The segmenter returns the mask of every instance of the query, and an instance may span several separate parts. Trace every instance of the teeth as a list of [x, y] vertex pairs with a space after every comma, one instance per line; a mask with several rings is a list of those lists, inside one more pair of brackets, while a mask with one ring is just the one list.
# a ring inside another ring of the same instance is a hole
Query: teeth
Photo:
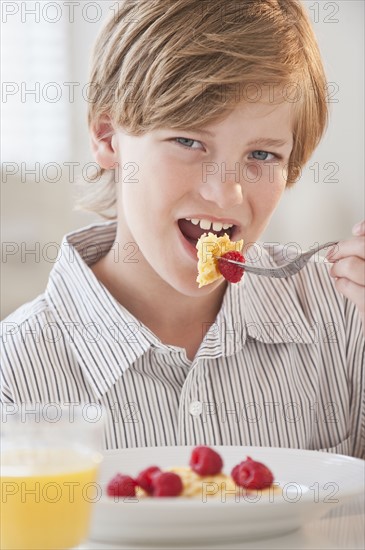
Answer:
[[218, 222], [212, 222], [206, 219], [197, 219], [185, 218], [186, 220], [191, 221], [192, 224], [196, 225], [200, 225], [201, 229], [205, 230], [205, 231], [213, 229], [213, 231], [219, 232], [223, 229], [226, 230], [234, 226], [232, 225], [234, 224], [230, 224]]
[[203, 219], [201, 220], [200, 221], [200, 225], [201, 229], [205, 230], [209, 230], [210, 229], [212, 224], [211, 223], [209, 220]]
[[220, 222], [213, 222], [213, 230], [218, 232], [222, 230], [223, 228], [223, 224]]

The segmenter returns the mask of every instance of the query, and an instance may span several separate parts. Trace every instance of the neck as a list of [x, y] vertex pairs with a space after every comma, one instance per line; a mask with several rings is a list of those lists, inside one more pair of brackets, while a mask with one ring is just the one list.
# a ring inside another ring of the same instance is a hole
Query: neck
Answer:
[[[203, 338], [203, 330], [209, 323], [213, 323], [219, 311], [225, 293], [226, 285], [222, 284], [211, 293], [198, 297], [191, 297], [182, 294], [168, 284], [155, 272], [141, 254], [138, 254], [138, 262], [115, 261], [114, 246], [110, 251], [92, 267], [93, 272], [118, 302], [157, 335], [164, 343], [177, 345], [177, 339], [184, 348], [184, 340], [190, 341], [194, 334], [196, 349]], [[198, 334], [202, 336], [199, 341]], [[124, 242], [121, 238], [118, 242]]]

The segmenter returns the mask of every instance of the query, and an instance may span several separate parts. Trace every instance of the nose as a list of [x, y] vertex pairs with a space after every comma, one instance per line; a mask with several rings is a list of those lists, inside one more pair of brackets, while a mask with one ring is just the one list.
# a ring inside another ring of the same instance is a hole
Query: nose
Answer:
[[243, 198], [243, 180], [241, 172], [241, 164], [238, 162], [231, 164], [224, 162], [220, 163], [212, 162], [202, 164], [202, 176], [200, 188], [200, 195], [206, 201], [211, 201], [218, 205], [221, 210], [226, 210], [242, 204]]

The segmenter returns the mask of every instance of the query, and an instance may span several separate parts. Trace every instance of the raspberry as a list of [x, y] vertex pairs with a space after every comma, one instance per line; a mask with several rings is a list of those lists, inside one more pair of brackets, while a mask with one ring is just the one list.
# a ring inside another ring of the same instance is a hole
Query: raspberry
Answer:
[[137, 483], [134, 479], [129, 476], [117, 473], [107, 485], [107, 492], [108, 496], [128, 497], [132, 497], [136, 496], [136, 489]]
[[238, 484], [238, 480], [237, 482], [238, 476], [238, 472], [240, 465], [240, 464], [234, 467], [231, 472], [231, 476], [235, 482], [237, 484]]
[[183, 484], [180, 476], [172, 472], [159, 472], [154, 475], [152, 479], [153, 493], [153, 497], [172, 497], [179, 496], [183, 489]]
[[240, 252], [236, 251], [229, 251], [221, 256], [218, 260], [218, 267], [220, 272], [226, 280], [232, 283], [236, 283], [240, 281], [244, 273], [244, 268], [241, 267], [235, 264], [230, 263], [223, 260], [220, 258], [224, 258], [241, 262], [245, 262], [245, 258]]
[[152, 494], [153, 490], [152, 479], [155, 474], [161, 472], [160, 468], [156, 466], [152, 466], [146, 469], [145, 469], [139, 473], [137, 478], [136, 479], [137, 482], [140, 487], [145, 490], [148, 494]]
[[264, 464], [254, 461], [248, 456], [246, 460], [237, 465], [232, 470], [231, 475], [237, 485], [241, 486], [247, 489], [263, 489], [269, 487], [273, 482], [274, 478], [272, 473]]
[[199, 446], [193, 449], [189, 464], [193, 471], [202, 476], [209, 475], [214, 475], [220, 473], [222, 469], [223, 465], [222, 459], [218, 453], [212, 449], [206, 446]]

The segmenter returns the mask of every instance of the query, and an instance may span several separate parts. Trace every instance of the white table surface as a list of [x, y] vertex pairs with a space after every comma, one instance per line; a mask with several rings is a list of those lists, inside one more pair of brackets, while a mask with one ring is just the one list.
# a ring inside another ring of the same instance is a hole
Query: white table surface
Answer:
[[[365, 548], [365, 507], [364, 496], [361, 496], [333, 509], [321, 518], [307, 524], [297, 531], [273, 538], [256, 540], [243, 543], [230, 543], [223, 547], [222, 544], [215, 546], [211, 544], [207, 546], [174, 546], [180, 550], [196, 549], [217, 550], [245, 550], [252, 549], [257, 550], [276, 549], [310, 550], [325, 549], [330, 550], [347, 549], [356, 550]], [[136, 550], [170, 548], [158, 546], [134, 546], [112, 545], [89, 541], [77, 550]]]

